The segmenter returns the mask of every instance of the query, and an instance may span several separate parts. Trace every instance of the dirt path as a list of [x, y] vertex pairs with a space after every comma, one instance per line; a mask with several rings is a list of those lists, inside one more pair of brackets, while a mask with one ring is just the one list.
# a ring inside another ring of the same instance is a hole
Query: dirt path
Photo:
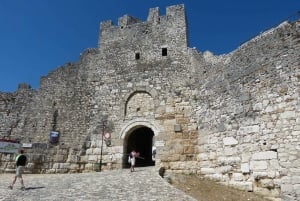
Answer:
[[177, 188], [185, 192], [200, 201], [271, 201], [259, 195], [253, 193], [231, 188], [223, 185], [218, 184], [215, 182], [201, 179], [196, 176], [192, 175], [176, 175], [176, 179], [172, 178], [171, 184]]

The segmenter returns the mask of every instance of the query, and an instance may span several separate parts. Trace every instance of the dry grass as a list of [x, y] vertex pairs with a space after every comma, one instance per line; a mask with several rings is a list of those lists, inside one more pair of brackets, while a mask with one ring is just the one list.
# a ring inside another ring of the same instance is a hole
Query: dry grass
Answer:
[[249, 192], [243, 191], [222, 185], [212, 181], [202, 179], [194, 175], [173, 175], [171, 182], [172, 185], [190, 195], [200, 201], [269, 201], [269, 200], [259, 195], [252, 193], [254, 192]]

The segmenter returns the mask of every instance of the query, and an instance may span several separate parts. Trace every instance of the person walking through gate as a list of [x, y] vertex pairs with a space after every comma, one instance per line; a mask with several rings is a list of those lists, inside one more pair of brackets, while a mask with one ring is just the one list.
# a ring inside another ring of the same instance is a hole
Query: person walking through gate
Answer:
[[16, 175], [15, 175], [11, 185], [8, 187], [11, 189], [13, 189], [13, 185], [14, 185], [17, 179], [18, 178], [19, 178], [21, 185], [21, 190], [25, 190], [24, 182], [22, 177], [23, 171], [24, 173], [25, 166], [27, 163], [27, 158], [24, 154], [24, 151], [23, 150], [19, 150], [19, 155], [17, 155], [16, 160]]
[[136, 159], [139, 155], [139, 152], [136, 152], [134, 149], [130, 154], [131, 169], [131, 172], [134, 172], [135, 162], [136, 164]]

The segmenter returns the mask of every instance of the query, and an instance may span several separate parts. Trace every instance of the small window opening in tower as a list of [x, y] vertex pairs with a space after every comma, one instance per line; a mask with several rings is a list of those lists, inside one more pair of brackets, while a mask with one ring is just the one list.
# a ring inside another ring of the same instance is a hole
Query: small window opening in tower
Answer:
[[162, 56], [167, 56], [167, 48], [162, 48]]
[[135, 53], [135, 59], [138, 60], [140, 59], [140, 53]]

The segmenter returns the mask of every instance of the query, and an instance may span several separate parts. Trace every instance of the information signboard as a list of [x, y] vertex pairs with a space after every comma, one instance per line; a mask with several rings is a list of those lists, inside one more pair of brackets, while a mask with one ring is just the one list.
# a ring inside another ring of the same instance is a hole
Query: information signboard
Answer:
[[5, 140], [1, 139], [3, 140], [0, 139], [0, 152], [3, 153], [18, 153], [19, 147], [20, 149], [20, 144], [14, 141], [9, 140]]

